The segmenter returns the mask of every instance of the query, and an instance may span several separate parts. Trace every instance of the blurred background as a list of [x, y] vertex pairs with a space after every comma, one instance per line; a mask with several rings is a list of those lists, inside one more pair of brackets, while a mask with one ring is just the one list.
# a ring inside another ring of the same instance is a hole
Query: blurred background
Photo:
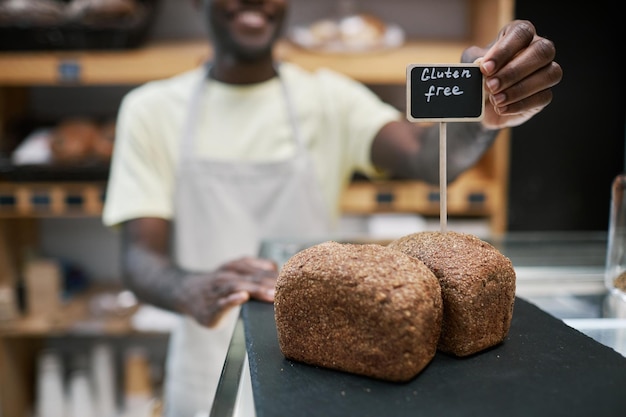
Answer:
[[[620, 15], [613, 3], [602, 0], [598, 7], [583, 8], [530, 0], [515, 1], [515, 16], [533, 21], [541, 34], [553, 40], [557, 46], [557, 60], [564, 69], [564, 79], [554, 90], [554, 102], [525, 125], [511, 129], [510, 150], [496, 158], [508, 158], [506, 201], [506, 230], [520, 232], [549, 231], [603, 231], [607, 230], [611, 180], [624, 169], [624, 141], [626, 128], [625, 81], [615, 55], [623, 49], [617, 40], [624, 38], [624, 27], [618, 21]], [[93, 276], [106, 279], [117, 276], [117, 236], [101, 226], [98, 218], [76, 219], [40, 219], [42, 252], [75, 260]], [[402, 27], [406, 38], [454, 39], [467, 35], [466, 2], [458, 0], [412, 2], [405, 0], [383, 2], [360, 0], [355, 6]], [[79, 115], [102, 119], [113, 118], [122, 96], [134, 85], [88, 86], [70, 88], [63, 86], [32, 86], [28, 93], [28, 114], [40, 120], [59, 120], [68, 115]], [[203, 39], [205, 32], [202, 19], [189, 1], [158, 0], [145, 41], [180, 39]], [[306, 2], [295, 0], [290, 18], [290, 27], [306, 24], [336, 14], [337, 1]], [[405, 105], [405, 86], [374, 83], [369, 87], [402, 110]], [[474, 217], [456, 216], [451, 222], [478, 234], [488, 236], [491, 230], [487, 220]], [[367, 231], [363, 213], [345, 215], [346, 232]], [[431, 228], [439, 220], [432, 213], [417, 222]]]
[[[103, 228], [99, 214], [113, 138], [101, 133], [113, 123], [122, 97], [138, 83], [106, 81], [107, 70], [116, 77], [121, 68], [111, 66], [165, 41], [192, 45], [189, 65], [199, 64], [204, 56], [205, 25], [192, 0], [144, 0], [133, 13], [93, 16], [77, 1], [71, 26], [61, 27], [48, 3], [34, 1], [30, 16], [57, 28], [40, 36], [29, 25], [17, 24], [10, 7], [24, 7], [26, 0], [0, 0], [0, 386], [0, 404], [9, 416], [19, 412], [7, 406], [7, 395], [16, 395], [22, 408], [34, 408], [36, 357], [43, 349], [62, 350], [65, 358], [97, 347], [102, 339], [117, 353], [116, 366], [136, 369], [136, 358], [150, 357], [152, 365], [140, 365], [143, 377], [149, 379], [150, 387], [159, 387], [170, 317], [148, 311], [129, 327], [128, 318], [140, 308], [131, 295], [120, 290], [118, 231]], [[500, 145], [476, 170], [452, 189], [450, 228], [487, 238], [510, 233], [533, 234], [551, 232], [567, 236], [589, 231], [604, 241], [608, 227], [612, 180], [624, 170], [626, 130], [626, 79], [619, 61], [626, 32], [616, 1], [600, 0], [591, 5], [540, 1], [398, 0], [320, 1], [293, 0], [287, 31], [279, 53], [298, 61], [344, 65], [347, 56], [362, 60], [363, 71], [356, 71], [373, 91], [403, 111], [406, 105], [404, 80], [388, 76], [384, 54], [423, 57], [434, 45], [494, 38], [497, 16], [474, 16], [483, 5], [498, 4], [511, 7], [513, 17], [532, 21], [540, 34], [556, 42], [558, 61], [564, 69], [563, 81], [554, 89], [554, 100], [541, 114], [519, 127], [508, 130]], [[394, 237], [416, 229], [437, 229], [439, 220], [437, 188], [405, 183], [371, 184], [358, 176], [346, 198], [342, 227], [346, 236]], [[71, 298], [96, 286], [106, 288], [100, 296], [83, 302], [71, 324], [61, 317], [59, 331], [47, 321], [29, 320], [27, 294], [29, 282], [28, 267], [47, 275], [55, 285], [44, 289], [57, 297], [48, 307], [57, 313]], [[366, 14], [387, 25], [382, 44], [316, 44], [316, 24], [339, 18], [339, 14]], [[40, 143], [53, 144], [66, 122], [73, 128], [84, 128], [104, 139], [97, 152], [69, 155], [54, 147], [42, 148]], [[90, 73], [79, 65], [84, 54], [98, 57], [100, 82], [79, 82]], [[49, 81], [41, 63], [57, 59], [60, 81]], [[155, 68], [178, 68], [169, 53], [148, 63]], [[126, 68], [126, 79], [145, 79], [148, 68]], [[54, 184], [88, 184], [78, 190], [58, 188]], [[55, 192], [64, 196], [63, 208], [54, 207]], [[6, 390], [6, 378], [17, 379], [15, 391]], [[19, 196], [25, 188], [31, 197], [26, 208]], [[114, 318], [105, 331], [99, 317]], [[45, 81], [27, 82], [24, 71]], [[66, 158], [75, 164], [49, 164]], [[136, 338], [137, 325], [148, 335]], [[153, 398], [152, 388], [138, 393]], [[38, 205], [45, 206], [44, 215], [37, 215]], [[373, 67], [368, 57], [381, 58]], [[124, 377], [117, 375], [118, 384], [124, 385]], [[125, 382], [143, 388], [142, 382]], [[67, 349], [68, 336], [74, 343]]]

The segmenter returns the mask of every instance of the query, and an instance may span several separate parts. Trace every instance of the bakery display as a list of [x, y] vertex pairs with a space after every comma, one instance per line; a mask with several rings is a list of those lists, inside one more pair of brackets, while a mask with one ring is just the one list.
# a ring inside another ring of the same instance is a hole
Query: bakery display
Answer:
[[449, 231], [447, 232], [420, 232], [405, 236], [391, 242], [388, 247], [414, 257], [422, 261], [434, 272], [440, 283], [444, 308], [443, 322], [438, 350], [458, 356], [467, 356], [496, 345], [504, 341], [510, 328], [513, 313], [516, 284], [516, 275], [511, 261], [490, 244], [473, 235]]
[[404, 42], [404, 32], [399, 26], [385, 22], [376, 16], [368, 13], [360, 13], [346, 16], [338, 19], [324, 18], [317, 20], [305, 26], [296, 26], [289, 31], [289, 39], [298, 46], [314, 51], [336, 53], [353, 53], [377, 51], [401, 46]]
[[435, 355], [440, 333], [443, 311], [439, 282], [433, 273], [420, 261], [391, 248], [376, 244], [356, 244], [325, 242], [305, 249], [292, 256], [282, 267], [278, 277], [274, 307], [279, 344], [284, 357], [309, 364], [390, 381], [407, 381], [422, 371]]

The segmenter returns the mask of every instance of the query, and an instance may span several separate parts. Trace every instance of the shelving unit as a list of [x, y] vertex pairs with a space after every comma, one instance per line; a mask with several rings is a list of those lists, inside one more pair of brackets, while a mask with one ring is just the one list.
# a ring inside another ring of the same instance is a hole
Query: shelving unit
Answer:
[[[8, 123], [23, 116], [27, 107], [28, 89], [34, 86], [93, 86], [134, 85], [170, 76], [192, 68], [209, 58], [212, 53], [210, 45], [202, 40], [172, 42], [152, 42], [138, 49], [123, 51], [64, 51], [0, 53], [0, 148]], [[448, 41], [427, 41], [412, 39], [400, 48], [376, 53], [347, 55], [312, 53], [298, 48], [286, 41], [279, 42], [276, 58], [297, 63], [308, 70], [326, 66], [370, 85], [404, 85], [407, 65], [411, 63], [457, 62], [464, 48], [472, 44], [486, 45], [503, 25], [513, 18], [514, 0], [467, 0], [468, 20], [471, 31], [468, 39]], [[17, 183], [0, 180], [0, 286], [13, 286], [21, 269], [24, 251], [37, 243], [37, 219], [44, 217], [99, 216], [102, 208], [105, 184], [101, 182], [58, 182]], [[461, 176], [448, 190], [448, 211], [451, 216], [474, 216], [489, 219], [494, 235], [506, 231], [509, 137], [509, 130], [504, 130], [492, 148], [473, 169]], [[43, 337], [60, 330], [49, 323], [35, 328], [33, 322], [21, 319], [8, 326], [0, 325], [0, 415], [7, 417], [25, 417], [33, 402], [33, 359]], [[433, 216], [439, 213], [439, 187], [413, 181], [395, 181], [373, 182], [357, 181], [350, 186], [343, 198], [342, 205], [344, 213], [409, 212]], [[128, 328], [102, 326], [102, 334], [123, 334]], [[62, 331], [72, 333], [72, 326], [66, 323]]]
[[[149, 45], [142, 49], [122, 52], [46, 53], [14, 53], [0, 54], [0, 82], [6, 94], [0, 96], [0, 108], [14, 109], [20, 105], [19, 90], [35, 85], [64, 85], [68, 86], [138, 84], [154, 79], [167, 77], [196, 66], [212, 55], [210, 45], [203, 41], [163, 42]], [[282, 59], [295, 62], [309, 69], [328, 67], [372, 85], [402, 85], [406, 81], [406, 63], [429, 62], [456, 62], [467, 42], [430, 42], [410, 41], [398, 49], [376, 53], [357, 55], [320, 54], [304, 51], [285, 41], [278, 46], [277, 55]], [[508, 168], [508, 131], [503, 131], [496, 144], [476, 167], [458, 180], [449, 190], [450, 198], [449, 214], [489, 217], [493, 233], [502, 233], [506, 227], [505, 191]], [[402, 211], [433, 215], [437, 213], [438, 206], [432, 204], [439, 188], [414, 181], [402, 182], [395, 181], [382, 183], [354, 183], [343, 197], [343, 210], [347, 213], [369, 213], [379, 211]], [[8, 186], [0, 187], [3, 192], [14, 190], [16, 205], [6, 204], [12, 198], [5, 193], [5, 205], [0, 198], [0, 217], [30, 216], [37, 211], [26, 210], [28, 203], [20, 192], [24, 187]], [[97, 216], [97, 204], [87, 205], [85, 214]], [[54, 192], [60, 188], [60, 184], [49, 184], [52, 201]], [[57, 215], [67, 214], [57, 209], [63, 204], [51, 209]], [[5, 121], [19, 112], [13, 112], [5, 117]], [[75, 209], [67, 215], [78, 214]], [[41, 190], [46, 184], [39, 184]]]
[[[77, 52], [69, 51], [0, 53], [0, 85], [26, 87], [34, 85], [95, 85], [138, 84], [156, 79], [165, 78], [195, 67], [212, 56], [212, 49], [206, 41], [200, 40], [185, 41], [163, 41], [152, 43], [140, 49], [125, 51], [97, 51]], [[468, 42], [438, 41], [428, 42], [411, 40], [398, 49], [362, 54], [343, 55], [339, 54], [325, 54], [305, 51], [287, 41], [280, 42], [276, 51], [276, 58], [295, 62], [307, 69], [323, 67], [331, 68], [366, 83], [377, 84], [404, 84], [407, 63], [418, 62], [457, 62]]]

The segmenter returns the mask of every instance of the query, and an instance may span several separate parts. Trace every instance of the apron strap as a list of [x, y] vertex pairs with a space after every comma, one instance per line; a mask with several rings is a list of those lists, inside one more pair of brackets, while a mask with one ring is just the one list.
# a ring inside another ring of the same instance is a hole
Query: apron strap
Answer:
[[291, 94], [284, 79], [280, 74], [279, 68], [281, 64], [279, 64], [274, 66], [279, 78], [283, 95], [287, 109], [288, 116], [292, 127], [297, 147], [298, 147], [297, 152], [301, 152], [304, 151], [304, 140], [301, 132], [300, 125], [298, 121], [295, 103]]

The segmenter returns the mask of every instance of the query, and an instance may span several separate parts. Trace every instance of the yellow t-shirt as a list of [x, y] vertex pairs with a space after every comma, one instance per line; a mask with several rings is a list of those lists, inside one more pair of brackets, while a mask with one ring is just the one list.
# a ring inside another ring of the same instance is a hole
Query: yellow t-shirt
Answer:
[[[119, 109], [115, 144], [103, 215], [105, 225], [114, 225], [137, 217], [155, 217], [172, 219], [174, 210], [173, 195], [181, 141], [188, 116], [192, 93], [204, 73], [202, 67], [171, 78], [147, 83], [127, 93]], [[298, 124], [304, 143], [312, 158], [323, 194], [333, 213], [338, 214], [341, 194], [355, 171], [374, 176], [375, 170], [370, 161], [371, 142], [383, 125], [402, 116], [398, 110], [382, 101], [363, 85], [337, 73], [327, 70], [308, 72], [292, 64], [283, 63], [280, 72], [292, 98]], [[294, 136], [279, 79], [275, 78], [258, 84], [237, 86], [205, 80], [193, 133], [195, 155], [216, 159], [275, 160], [291, 156], [294, 152]]]

